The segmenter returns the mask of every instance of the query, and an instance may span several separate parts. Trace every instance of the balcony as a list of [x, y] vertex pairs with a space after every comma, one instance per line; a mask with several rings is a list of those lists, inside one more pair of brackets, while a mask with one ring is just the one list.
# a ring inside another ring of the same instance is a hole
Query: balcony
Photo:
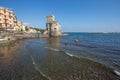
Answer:
[[7, 17], [3, 18], [6, 19], [10, 19]]
[[12, 19], [9, 18], [10, 22]]
[[12, 24], [11, 22], [10, 24]]
[[4, 22], [4, 24], [9, 24], [9, 22]]
[[14, 15], [10, 14], [8, 15], [11, 17]]

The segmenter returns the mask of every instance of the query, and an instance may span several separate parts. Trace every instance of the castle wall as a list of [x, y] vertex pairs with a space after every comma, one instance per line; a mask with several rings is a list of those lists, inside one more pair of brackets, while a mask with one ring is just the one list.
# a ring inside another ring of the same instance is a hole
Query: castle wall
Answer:
[[59, 22], [54, 21], [54, 16], [47, 16], [46, 28], [48, 29], [46, 29], [48, 32], [48, 36], [61, 36], [61, 24], [60, 26]]
[[51, 32], [52, 36], [61, 36], [61, 32], [60, 28], [61, 28], [60, 24], [56, 22], [57, 23], [53, 23], [51, 28]]

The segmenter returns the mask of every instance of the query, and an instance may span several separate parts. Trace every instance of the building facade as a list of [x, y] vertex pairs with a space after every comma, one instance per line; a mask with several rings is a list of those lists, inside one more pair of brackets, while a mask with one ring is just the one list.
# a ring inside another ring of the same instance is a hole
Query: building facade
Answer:
[[3, 7], [0, 7], [0, 30], [13, 30], [15, 25], [16, 25], [17, 21], [17, 19], [13, 11]]
[[17, 21], [17, 25], [19, 28], [19, 30], [25, 32], [25, 25], [23, 25], [23, 23], [19, 21]]
[[55, 21], [55, 17], [52, 15], [50, 15], [46, 17], [47, 20], [46, 25], [46, 29], [47, 33], [46, 34], [51, 37], [54, 36], [61, 36], [61, 26], [59, 22]]
[[31, 27], [30, 27], [27, 33], [37, 33], [36, 29], [35, 29]]

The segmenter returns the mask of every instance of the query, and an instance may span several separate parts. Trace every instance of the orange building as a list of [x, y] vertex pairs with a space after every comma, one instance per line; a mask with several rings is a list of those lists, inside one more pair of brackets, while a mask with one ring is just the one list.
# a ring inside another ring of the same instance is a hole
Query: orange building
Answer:
[[13, 12], [13, 11], [3, 7], [0, 7], [0, 30], [10, 30], [14, 29], [14, 27], [16, 24], [17, 23], [17, 19], [14, 13]]

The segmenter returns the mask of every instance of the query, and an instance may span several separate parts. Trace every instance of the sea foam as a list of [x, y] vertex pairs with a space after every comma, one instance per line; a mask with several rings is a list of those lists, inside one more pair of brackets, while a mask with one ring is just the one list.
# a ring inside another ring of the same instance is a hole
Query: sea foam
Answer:
[[45, 48], [58, 52], [62, 51], [63, 52], [69, 56], [73, 57], [74, 55], [71, 54], [65, 51], [53, 48], [49, 47], [45, 47]]
[[67, 55], [72, 57], [75, 56], [69, 53], [64, 51], [66, 55], [67, 53]]
[[50, 47], [45, 47], [45, 48], [55, 51], [59, 52], [61, 50], [57, 49]]
[[119, 72], [115, 70], [114, 71], [115, 73], [120, 76], [120, 72]]

